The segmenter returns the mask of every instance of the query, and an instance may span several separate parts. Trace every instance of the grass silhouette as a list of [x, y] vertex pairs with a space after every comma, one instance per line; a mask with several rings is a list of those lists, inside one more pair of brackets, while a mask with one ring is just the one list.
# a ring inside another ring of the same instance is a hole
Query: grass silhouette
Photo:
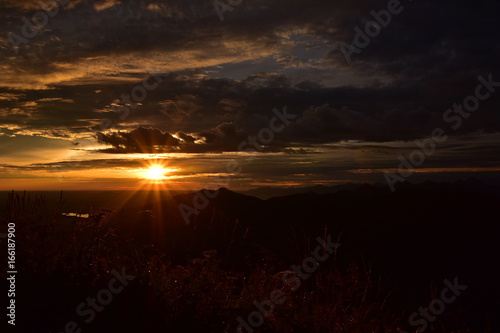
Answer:
[[[12, 192], [8, 197], [3, 225], [13, 221], [16, 225], [17, 253], [21, 290], [19, 296], [20, 326], [27, 330], [48, 331], [61, 331], [67, 321], [83, 322], [75, 313], [75, 306], [108, 284], [111, 270], [124, 268], [137, 279], [116, 300], [103, 310], [94, 322], [82, 328], [84, 332], [104, 332], [109, 330], [125, 332], [145, 332], [153, 329], [171, 332], [237, 332], [237, 317], [244, 317], [256, 309], [252, 302], [266, 300], [274, 289], [285, 291], [287, 301], [275, 307], [274, 311], [255, 332], [323, 333], [327, 332], [352, 333], [381, 332], [388, 333], [402, 331], [409, 326], [405, 319], [409, 315], [386, 306], [390, 288], [384, 287], [382, 278], [373, 275], [370, 266], [356, 261], [341, 263], [333, 255], [295, 291], [288, 290], [281, 278], [282, 272], [288, 269], [283, 260], [269, 249], [245, 243], [248, 230], [239, 236], [234, 232], [228, 232], [233, 238], [228, 240], [226, 250], [205, 249], [195, 258], [188, 249], [173, 256], [171, 252], [137, 238], [122, 226], [128, 222], [111, 210], [89, 211], [89, 219], [61, 217], [64, 210], [65, 200], [62, 191], [57, 205], [49, 206], [45, 197]], [[469, 332], [458, 324], [456, 318], [443, 316], [442, 324], [429, 328], [427, 332]], [[292, 262], [300, 263], [311, 250], [308, 241], [303, 244], [295, 243]], [[235, 244], [253, 249], [236, 258], [230, 256], [236, 249]], [[238, 221], [233, 221], [229, 229], [235, 231]], [[210, 223], [217, 224], [215, 213]]]

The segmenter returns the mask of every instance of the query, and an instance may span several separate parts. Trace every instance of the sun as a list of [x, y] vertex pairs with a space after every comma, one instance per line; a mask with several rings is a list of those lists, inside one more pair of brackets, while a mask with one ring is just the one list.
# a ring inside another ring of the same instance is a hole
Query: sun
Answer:
[[148, 183], [164, 183], [165, 181], [174, 177], [173, 173], [177, 172], [179, 170], [176, 168], [172, 168], [168, 166], [167, 162], [163, 161], [149, 161], [144, 164], [142, 168], [136, 169], [135, 172], [137, 176], [136, 177], [144, 180]]
[[145, 172], [145, 178], [152, 180], [161, 180], [166, 178], [165, 175], [168, 171], [168, 170], [159, 165], [151, 165]]

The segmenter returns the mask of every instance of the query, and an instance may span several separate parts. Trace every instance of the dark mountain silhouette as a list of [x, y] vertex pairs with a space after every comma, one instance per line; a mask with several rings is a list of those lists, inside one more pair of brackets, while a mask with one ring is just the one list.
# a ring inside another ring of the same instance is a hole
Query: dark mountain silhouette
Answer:
[[334, 193], [343, 190], [353, 190], [359, 187], [361, 184], [349, 183], [344, 183], [346, 184], [331, 186], [317, 185], [309, 187], [290, 187], [286, 188], [280, 187], [261, 187], [254, 189], [241, 192], [241, 193], [257, 197], [264, 199], [268, 199], [273, 197], [290, 195], [294, 194], [311, 192], [319, 194]]
[[[378, 183], [369, 184], [349, 183], [339, 185], [329, 186], [318, 185], [309, 187], [262, 187], [240, 192], [244, 194], [257, 197], [263, 199], [269, 199], [273, 197], [284, 196], [295, 194], [313, 192], [311, 193], [322, 194], [334, 193], [345, 190], [368, 194], [379, 194], [390, 191], [386, 184]], [[500, 194], [500, 182], [496, 181], [490, 181], [486, 182], [472, 177], [465, 180], [458, 180], [454, 182], [437, 182], [429, 180], [421, 183], [414, 183], [407, 181], [395, 185], [395, 189], [404, 189], [402, 188], [413, 189], [446, 190], [464, 190], [485, 193]]]
[[418, 309], [419, 304], [429, 303], [428, 287], [430, 282], [442, 283], [443, 279], [457, 276], [466, 284], [472, 286], [463, 300], [470, 306], [471, 316], [478, 315], [472, 304], [476, 302], [488, 302], [488, 309], [500, 309], [497, 297], [485, 301], [481, 295], [495, 289], [495, 281], [500, 281], [500, 269], [497, 264], [500, 258], [496, 244], [500, 233], [496, 208], [499, 198], [490, 187], [474, 179], [452, 183], [427, 182], [419, 184], [402, 183], [394, 193], [379, 185], [364, 184], [351, 191], [343, 189], [334, 193], [319, 194], [312, 191], [262, 200], [223, 189], [218, 190], [219, 194], [186, 225], [177, 207], [181, 203], [191, 206], [195, 193], [177, 196], [165, 202], [170, 239], [176, 239], [169, 246], [170, 252], [179, 254], [189, 248], [192, 256], [208, 248], [223, 251], [234, 264], [247, 265], [252, 259], [246, 261], [241, 258], [256, 257], [256, 248], [266, 248], [286, 263], [293, 264], [292, 260], [307, 247], [306, 239], [312, 239], [324, 235], [325, 230], [335, 238], [340, 237], [342, 246], [338, 262], [346, 262], [355, 258], [372, 266], [375, 273], [381, 275], [399, 290], [392, 299], [411, 308]]

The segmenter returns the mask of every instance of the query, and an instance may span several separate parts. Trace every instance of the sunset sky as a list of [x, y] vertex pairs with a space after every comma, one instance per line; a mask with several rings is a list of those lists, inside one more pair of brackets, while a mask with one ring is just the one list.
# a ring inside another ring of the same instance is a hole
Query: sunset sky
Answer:
[[[230, 189], [248, 189], [263, 186], [289, 186], [332, 185], [348, 182], [385, 182], [384, 173], [399, 168], [398, 155], [406, 156], [417, 147], [414, 141], [428, 138], [435, 128], [442, 128], [448, 137], [408, 180], [442, 180], [475, 177], [495, 177], [500, 170], [500, 86], [455, 129], [442, 118], [446, 111], [475, 93], [479, 76], [500, 83], [499, 60], [500, 3], [496, 0], [473, 3], [469, 1], [400, 1], [401, 10], [348, 64], [338, 43], [352, 44], [358, 27], [362, 30], [373, 17], [369, 12], [387, 9], [388, 1], [343, 0], [243, 0], [220, 16], [211, 0], [120, 1], [61, 0], [62, 6], [53, 1], [43, 1], [51, 13], [34, 17], [47, 19], [37, 31], [25, 26], [42, 7], [38, 0], [0, 0], [0, 190], [59, 190], [134, 189], [148, 182], [161, 183], [168, 189], [197, 189], [214, 182], [213, 177], [224, 176]], [[241, 151], [242, 143], [260, 134], [283, 109], [295, 119], [275, 122], [281, 128], [254, 153]], [[227, 174], [227, 164], [236, 160], [242, 172]], [[147, 169], [159, 165], [156, 176]]]

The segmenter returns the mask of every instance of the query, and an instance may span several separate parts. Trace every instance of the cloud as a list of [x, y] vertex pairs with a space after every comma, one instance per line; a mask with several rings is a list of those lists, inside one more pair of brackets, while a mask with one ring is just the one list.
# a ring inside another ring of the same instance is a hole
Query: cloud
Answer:
[[[97, 124], [104, 118], [112, 119], [114, 130], [130, 132], [139, 127], [153, 127], [168, 134], [182, 132], [196, 139], [179, 149], [227, 151], [246, 135], [254, 135], [268, 122], [271, 109], [286, 105], [298, 116], [297, 121], [276, 138], [275, 147], [289, 147], [289, 142], [300, 145], [356, 140], [386, 141], [415, 139], [427, 135], [432, 128], [442, 125], [442, 113], [455, 102], [459, 102], [474, 89], [476, 75], [494, 71], [500, 50], [496, 36], [496, 15], [500, 6], [497, 1], [487, 1], [473, 12], [465, 1], [435, 3], [427, 2], [406, 3], [404, 12], [398, 16], [348, 66], [336, 46], [341, 42], [351, 43], [355, 26], [363, 27], [370, 18], [370, 11], [384, 8], [386, 1], [317, 1], [313, 7], [305, 0], [281, 1], [252, 1], [225, 13], [226, 20], [222, 24], [210, 1], [201, 0], [160, 2], [123, 0], [75, 1], [61, 9], [42, 30], [15, 54], [7, 38], [8, 32], [20, 32], [23, 18], [40, 9], [37, 1], [9, 1], [1, 3], [6, 10], [0, 13], [0, 52], [4, 59], [0, 64], [0, 111], [2, 120], [13, 132], [17, 126], [23, 126], [23, 133], [52, 136], [51, 130], [88, 134], [99, 130]], [[123, 94], [129, 94], [150, 72], [163, 74], [163, 83], [148, 95], [147, 99], [124, 120], [110, 107]], [[458, 135], [478, 131], [491, 132], [500, 131], [500, 116], [495, 111], [500, 105], [498, 97], [493, 97], [459, 130]], [[463, 25], [462, 16], [482, 24]], [[419, 25], [421, 17], [426, 17], [426, 27]], [[203, 146], [195, 140], [204, 140]]]
[[0, 101], [15, 101], [20, 99], [18, 98], [25, 96], [24, 94], [18, 94], [10, 93], [4, 92], [6, 93], [0, 93]]
[[180, 145], [180, 141], [168, 133], [163, 132], [157, 129], [140, 127], [130, 132], [119, 132], [106, 135], [107, 134], [98, 133], [98, 137], [100, 142], [112, 145], [116, 152], [129, 153], [150, 153], [148, 154], [156, 153], [171, 152], [173, 148]]
[[94, 8], [97, 10], [95, 11], [100, 11], [108, 9], [120, 4], [122, 3], [118, 0], [105, 0], [103, 1], [96, 1], [94, 4]]
[[[156, 154], [176, 152], [185, 153], [208, 153], [237, 152], [241, 142], [245, 141], [249, 134], [235, 124], [230, 122], [225, 122], [218, 125], [214, 128], [194, 133], [187, 134], [182, 132], [171, 134], [160, 130], [156, 128], [149, 128], [139, 127], [128, 132], [121, 131], [117, 132], [110, 132], [109, 134], [97, 133], [98, 141], [112, 146], [112, 148], [102, 149], [98, 151], [102, 153], [126, 154], [139, 153]], [[281, 151], [278, 145], [269, 144], [263, 152], [270, 152]]]

